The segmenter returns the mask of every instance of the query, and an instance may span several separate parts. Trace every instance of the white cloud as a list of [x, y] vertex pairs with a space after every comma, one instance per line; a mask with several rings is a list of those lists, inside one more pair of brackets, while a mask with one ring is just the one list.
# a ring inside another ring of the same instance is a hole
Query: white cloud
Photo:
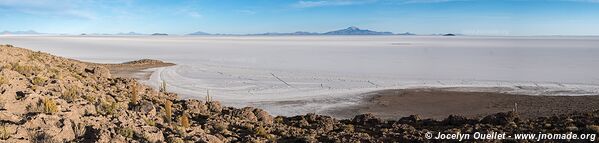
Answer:
[[180, 8], [180, 9], [174, 12], [174, 14], [180, 15], [184, 15], [192, 18], [201, 18], [204, 16], [201, 13], [196, 10], [195, 10], [188, 8]]
[[186, 13], [191, 17], [196, 18], [200, 18], [203, 16], [198, 12], [193, 11]]
[[249, 15], [253, 15], [257, 13], [256, 11], [250, 10], [236, 10], [235, 12], [242, 14]]

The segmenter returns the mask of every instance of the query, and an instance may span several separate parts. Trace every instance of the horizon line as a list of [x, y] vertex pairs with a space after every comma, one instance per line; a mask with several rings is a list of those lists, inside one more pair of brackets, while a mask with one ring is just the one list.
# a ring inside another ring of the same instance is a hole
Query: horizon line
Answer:
[[[544, 37], [563, 36], [579, 37], [584, 36], [588, 36], [590, 37], [599, 35], [575, 35], [567, 34], [527, 35], [498, 34], [474, 34], [456, 33], [450, 32], [428, 33], [402, 32], [378, 31], [373, 30], [369, 29], [364, 29], [357, 27], [353, 26], [349, 26], [348, 28], [333, 30], [332, 31], [318, 32], [303, 31], [301, 30], [290, 32], [271, 32], [249, 33], [212, 33], [208, 32], [200, 31], [191, 32], [182, 34], [176, 33], [173, 34], [165, 32], [152, 32], [148, 33], [131, 31], [127, 32], [103, 33], [88, 33], [84, 32], [78, 33], [50, 33], [40, 32], [31, 29], [27, 30], [5, 30], [1, 31], [0, 35], [5, 36], [26, 36], [47, 35], [62, 36], [60, 35], [69, 36], [84, 36], [86, 35], [95, 36], [151, 36], [154, 34], [167, 34], [158, 36], [442, 36], [446, 34], [452, 34], [455, 36], [482, 36], [505, 37], [529, 37], [540, 36]], [[325, 35], [325, 33], [330, 32], [348, 29], [355, 28], [362, 30], [366, 30], [383, 33], [384, 32], [390, 32], [390, 34], [341, 34]], [[298, 32], [305, 32], [311, 34], [292, 34]], [[206, 33], [204, 34], [193, 35], [193, 33], [198, 33], [201, 32]], [[29, 33], [18, 34], [24, 32], [33, 32]]]

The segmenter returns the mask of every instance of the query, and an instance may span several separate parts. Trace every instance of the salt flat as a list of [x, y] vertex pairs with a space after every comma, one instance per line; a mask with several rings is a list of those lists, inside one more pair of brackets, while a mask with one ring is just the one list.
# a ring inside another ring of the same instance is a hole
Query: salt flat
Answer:
[[232, 106], [257, 106], [279, 115], [291, 115], [322, 111], [335, 107], [357, 104], [363, 93], [384, 89], [422, 87], [460, 87], [454, 90], [467, 91], [489, 91], [536, 95], [599, 95], [599, 37], [476, 37], [464, 36], [452, 37], [430, 36], [0, 36], [0, 42], [50, 53], [57, 55], [86, 61], [115, 63], [144, 58], [158, 59], [178, 64], [177, 66], [158, 69], [147, 83], [156, 86], [163, 80], [168, 83], [168, 89], [189, 98], [204, 98], [208, 89], [214, 98]]

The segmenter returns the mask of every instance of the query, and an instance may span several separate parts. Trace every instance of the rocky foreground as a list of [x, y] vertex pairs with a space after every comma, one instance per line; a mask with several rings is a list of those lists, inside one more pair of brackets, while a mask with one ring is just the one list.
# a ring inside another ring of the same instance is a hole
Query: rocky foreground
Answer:
[[[427, 132], [462, 133], [486, 132], [525, 133], [565, 133], [569, 132], [580, 133], [599, 133], [599, 112], [580, 113], [527, 120], [520, 119], [516, 113], [499, 113], [479, 119], [469, 119], [459, 116], [450, 116], [444, 120], [420, 119], [416, 116], [405, 117], [397, 120], [382, 120], [369, 114], [356, 116], [352, 119], [340, 120], [326, 116], [311, 114], [291, 117], [273, 116], [261, 109], [249, 107], [239, 109], [221, 106], [218, 101], [202, 101], [194, 99], [179, 100], [176, 94], [167, 92], [168, 89], [157, 90], [141, 84], [133, 79], [112, 77], [108, 69], [101, 65], [86, 63], [2, 44], [0, 51], [0, 142], [212, 142], [216, 143], [221, 142], [437, 142], [441, 140], [428, 140], [424, 137]], [[509, 140], [484, 140], [485, 142], [504, 141], [513, 142]]]

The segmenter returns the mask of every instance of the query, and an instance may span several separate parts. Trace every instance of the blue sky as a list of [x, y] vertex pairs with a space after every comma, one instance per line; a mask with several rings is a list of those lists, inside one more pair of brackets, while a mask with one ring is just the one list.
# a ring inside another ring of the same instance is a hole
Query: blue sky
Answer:
[[183, 34], [199, 31], [214, 33], [244, 34], [251, 33], [308, 31], [313, 32], [324, 32], [353, 26], [380, 31], [388, 31], [396, 33], [409, 32], [422, 34], [445, 33], [461, 33], [475, 35], [599, 35], [599, 0], [0, 0], [0, 31], [33, 30], [46, 33], [109, 33], [128, 32], [151, 33], [160, 32], [172, 34]]

